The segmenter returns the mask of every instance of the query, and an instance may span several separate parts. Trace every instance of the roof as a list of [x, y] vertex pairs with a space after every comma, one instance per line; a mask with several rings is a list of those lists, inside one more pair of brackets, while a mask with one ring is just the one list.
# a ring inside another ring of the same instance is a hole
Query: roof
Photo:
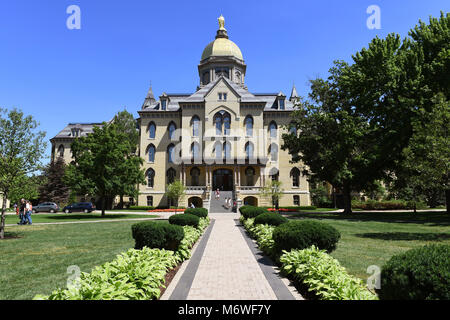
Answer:
[[81, 130], [80, 135], [82, 137], [87, 135], [88, 134], [93, 132], [93, 127], [95, 126], [102, 127], [103, 123], [69, 123], [67, 126], [54, 137], [50, 140], [57, 139], [77, 138], [73, 135], [72, 129], [73, 129], [77, 128]]

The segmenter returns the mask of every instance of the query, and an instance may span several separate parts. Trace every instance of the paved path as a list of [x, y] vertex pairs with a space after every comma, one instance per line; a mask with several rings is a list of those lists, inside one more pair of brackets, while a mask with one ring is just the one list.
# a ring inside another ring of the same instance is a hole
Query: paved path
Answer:
[[227, 209], [225, 206], [225, 198], [231, 198], [232, 196], [232, 191], [220, 191], [220, 197], [217, 201], [215, 198], [215, 194], [216, 193], [212, 192], [212, 196], [210, 202], [210, 207], [209, 212], [220, 213], [231, 213], [232, 209], [231, 208]]
[[[267, 269], [263, 272], [264, 267], [258, 262], [254, 252], [250, 249], [250, 245], [244, 234], [234, 220], [239, 218], [238, 214], [228, 213], [209, 214], [214, 221], [211, 231], [200, 241], [200, 255], [195, 251], [187, 266], [183, 266], [180, 270], [183, 274], [178, 274], [171, 283], [162, 299], [213, 300], [275, 300], [280, 298], [289, 299], [302, 299], [300, 295], [296, 294], [293, 288], [288, 288], [285, 282], [268, 274]], [[284, 291], [281, 295], [279, 291]], [[190, 264], [194, 265], [193, 269]]]

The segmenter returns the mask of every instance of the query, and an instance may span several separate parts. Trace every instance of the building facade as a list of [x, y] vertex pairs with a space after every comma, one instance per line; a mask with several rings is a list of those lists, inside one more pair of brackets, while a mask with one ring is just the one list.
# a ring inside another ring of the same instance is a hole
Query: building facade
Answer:
[[[151, 86], [139, 113], [138, 124], [140, 132], [139, 154], [144, 160], [144, 167], [147, 183], [139, 187], [138, 205], [161, 206], [169, 206], [173, 204], [165, 195], [167, 184], [179, 179], [187, 188], [186, 196], [179, 205], [187, 206], [193, 203], [197, 207], [207, 207], [214, 190], [230, 191], [239, 205], [244, 204], [271, 206], [272, 201], [261, 196], [261, 189], [271, 180], [280, 180], [284, 191], [279, 206], [310, 205], [309, 186], [300, 164], [290, 164], [291, 157], [287, 151], [281, 150], [282, 136], [289, 129], [291, 113], [294, 109], [298, 96], [294, 86], [289, 99], [282, 93], [250, 93], [245, 82], [246, 66], [242, 53], [238, 46], [229, 39], [222, 15], [215, 39], [204, 50], [198, 67], [199, 83], [195, 92], [188, 94], [174, 94], [162, 93], [159, 99], [155, 99]], [[70, 124], [52, 140], [52, 157], [61, 156], [69, 163], [71, 158], [70, 145], [74, 138], [90, 133], [94, 124]]]

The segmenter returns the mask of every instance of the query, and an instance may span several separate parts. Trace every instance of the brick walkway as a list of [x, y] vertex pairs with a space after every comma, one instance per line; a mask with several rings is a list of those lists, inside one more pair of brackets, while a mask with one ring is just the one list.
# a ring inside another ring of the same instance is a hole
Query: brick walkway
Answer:
[[[190, 260], [186, 261], [187, 265], [183, 266], [168, 288], [162, 299], [213, 300], [276, 300], [277, 296], [282, 299], [303, 299], [292, 287], [288, 288], [288, 281], [269, 273], [277, 273], [268, 265], [261, 266], [257, 260], [242, 232], [234, 220], [239, 218], [239, 214], [225, 213], [209, 214], [214, 221], [209, 238], [200, 240], [206, 242], [202, 256], [195, 258], [196, 252]], [[188, 267], [192, 264], [199, 264], [196, 268]], [[186, 281], [182, 278], [191, 279]]]

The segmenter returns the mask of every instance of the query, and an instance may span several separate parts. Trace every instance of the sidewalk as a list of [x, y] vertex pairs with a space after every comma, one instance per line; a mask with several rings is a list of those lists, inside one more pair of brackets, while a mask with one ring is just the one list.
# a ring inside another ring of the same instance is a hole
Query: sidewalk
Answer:
[[[286, 299], [304, 299], [292, 288], [287, 288], [288, 280], [282, 280], [277, 276], [272, 267], [262, 264], [268, 261], [261, 262], [250, 248], [249, 239], [245, 239], [243, 233], [237, 225], [235, 220], [239, 218], [239, 214], [225, 213], [209, 214], [214, 221], [210, 234], [200, 240], [206, 243], [201, 250], [205, 250], [200, 257], [196, 251], [188, 262], [190, 264], [182, 267], [177, 275], [167, 289], [162, 299], [191, 300], [276, 300], [282, 297]], [[199, 267], [189, 269], [191, 263]]]

